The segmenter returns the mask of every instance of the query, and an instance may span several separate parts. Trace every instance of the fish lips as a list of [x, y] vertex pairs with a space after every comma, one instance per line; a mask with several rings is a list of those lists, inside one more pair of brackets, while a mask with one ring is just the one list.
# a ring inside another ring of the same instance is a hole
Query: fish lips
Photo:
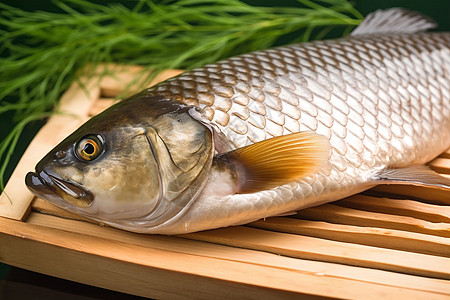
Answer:
[[82, 208], [88, 207], [92, 204], [95, 197], [91, 192], [87, 190], [77, 183], [63, 179], [55, 175], [51, 175], [43, 171], [36, 170], [36, 172], [29, 172], [25, 178], [25, 183], [32, 193], [39, 197], [47, 200], [59, 206], [66, 206], [60, 202], [64, 201], [75, 206]]

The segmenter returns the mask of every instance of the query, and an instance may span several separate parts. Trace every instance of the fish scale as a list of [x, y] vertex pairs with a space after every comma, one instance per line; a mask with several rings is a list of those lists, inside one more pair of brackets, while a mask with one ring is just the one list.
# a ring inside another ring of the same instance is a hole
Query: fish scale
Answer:
[[[338, 41], [323, 41], [253, 53], [224, 62], [204, 67], [158, 86], [155, 90], [178, 93], [181, 99], [194, 97], [185, 97], [183, 87], [186, 81], [193, 81], [209, 79], [209, 84], [215, 92], [213, 103], [201, 100], [206, 97], [199, 96], [197, 105], [204, 109], [209, 107], [229, 114], [209, 115], [205, 117], [229, 138], [235, 149], [257, 141], [246, 140], [244, 144], [236, 135], [249, 134], [242, 132], [259, 131], [267, 131], [265, 123], [259, 115], [272, 122], [272, 136], [275, 132], [287, 132], [276, 128], [275, 124], [284, 126], [283, 118], [288, 117], [297, 121], [308, 130], [322, 130], [328, 136], [333, 135], [333, 124], [347, 125], [343, 121], [349, 114], [345, 106], [355, 104], [355, 99], [342, 98], [354, 91], [360, 100], [354, 108], [358, 116], [352, 125], [360, 140], [366, 124], [356, 127], [354, 123], [361, 124], [361, 116], [369, 117], [370, 126], [378, 130], [377, 135], [388, 141], [394, 136], [401, 138], [405, 135], [399, 126], [391, 131], [392, 119], [404, 119], [403, 112], [392, 112], [393, 102], [404, 101], [406, 97], [413, 97], [416, 105], [410, 105], [409, 118], [420, 124], [425, 117], [429, 123], [433, 111], [440, 111], [440, 115], [445, 115], [446, 107], [438, 104], [429, 107], [421, 104], [420, 91], [429, 91], [429, 86], [438, 81], [432, 74], [422, 74], [424, 68], [411, 69], [414, 60], [423, 61], [420, 54], [427, 43], [439, 48], [446, 48], [448, 44], [448, 34], [425, 34], [400, 36], [375, 36], [369, 39], [345, 39]], [[402, 78], [394, 81], [393, 85], [386, 86], [385, 80], [375, 75], [370, 69], [379, 72], [380, 68]], [[250, 86], [250, 90], [234, 88], [225, 75], [221, 76], [220, 70], [232, 71], [240, 80], [235, 85]], [[290, 113], [282, 108], [293, 102], [299, 103], [300, 115], [307, 115], [306, 122], [294, 112]], [[425, 132], [433, 135], [433, 126], [416, 126], [413, 135], [420, 136]], [[428, 61], [429, 72], [439, 75], [445, 73], [445, 65], [438, 66]], [[241, 99], [250, 97], [249, 110], [246, 114], [233, 114], [234, 110], [243, 111]], [[382, 61], [375, 49], [388, 51], [391, 62]], [[319, 59], [324, 65], [319, 68], [317, 62], [300, 63], [323, 56], [328, 59]], [[239, 128], [234, 128], [230, 123], [231, 115], [239, 118], [244, 122], [235, 122]], [[413, 78], [432, 77], [424, 83], [414, 86], [418, 81]], [[407, 48], [397, 51], [388, 44], [401, 44]], [[397, 85], [401, 85], [400, 95], [387, 97], [394, 92]], [[435, 94], [433, 98], [427, 97], [426, 102], [436, 99], [442, 103], [446, 101]], [[339, 84], [335, 84], [332, 74], [345, 79]], [[332, 56], [334, 49], [347, 59], [340, 59]], [[300, 80], [293, 81], [297, 77], [302, 77], [306, 83], [297, 89]], [[434, 55], [436, 59], [445, 62], [444, 53]], [[347, 134], [341, 130], [334, 131], [341, 139]], [[341, 92], [343, 88], [358, 87], [358, 91], [352, 88], [348, 91]], [[312, 118], [316, 119], [321, 125], [308, 121]], [[375, 83], [375, 91], [370, 87], [369, 82]], [[300, 62], [294, 71], [292, 68], [296, 62]], [[362, 102], [365, 107], [363, 111], [359, 107]], [[283, 62], [285, 56], [291, 63]], [[247, 124], [247, 130], [243, 130], [242, 125]], [[189, 88], [189, 94], [197, 90]], [[261, 140], [268, 137], [261, 134]], [[329, 93], [330, 89], [338, 93]], [[211, 74], [218, 75], [215, 79]], [[363, 95], [359, 90], [365, 90]], [[310, 93], [303, 93], [305, 89]], [[316, 113], [317, 108], [321, 114]], [[277, 72], [277, 77], [272, 76]]]
[[[447, 91], [443, 91], [442, 82], [449, 83], [450, 33], [433, 33], [429, 34], [401, 34], [358, 36], [336, 40], [311, 42], [252, 53], [200, 68], [169, 80], [155, 87], [149, 91], [171, 95], [176, 92], [181, 102], [184, 98], [182, 86], [186, 80], [207, 80], [212, 92], [223, 89], [227, 93], [213, 94], [214, 102], [203, 101], [201, 96], [194, 105], [201, 108], [205, 119], [217, 130], [226, 135], [232, 149], [239, 148], [274, 136], [287, 134], [297, 131], [314, 131], [329, 138], [332, 150], [328, 166], [310, 178], [276, 188], [272, 192], [264, 191], [248, 196], [244, 202], [251, 206], [270, 201], [280, 201], [285, 204], [279, 207], [296, 209], [327, 201], [338, 193], [345, 195], [354, 193], [363, 182], [368, 182], [374, 171], [385, 167], [396, 167], [423, 163], [433, 158], [449, 146], [450, 134], [450, 99]], [[233, 73], [235, 84], [223, 79]], [[270, 214], [281, 212], [272, 208]], [[300, 200], [309, 198], [300, 205]], [[269, 212], [262, 210], [261, 216]], [[226, 208], [227, 200], [222, 200]]]

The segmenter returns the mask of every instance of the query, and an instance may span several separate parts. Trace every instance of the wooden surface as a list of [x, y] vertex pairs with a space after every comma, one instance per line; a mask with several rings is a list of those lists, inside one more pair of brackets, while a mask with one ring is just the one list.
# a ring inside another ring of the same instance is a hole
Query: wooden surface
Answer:
[[[33, 170], [37, 161], [59, 141], [87, 119], [109, 106], [140, 69], [132, 68], [117, 71], [116, 76], [85, 82], [89, 94], [75, 83], [63, 97], [60, 110], [77, 115], [55, 115], [38, 134], [28, 148], [6, 188], [13, 204], [2, 194], [0, 198], [0, 249], [0, 261], [15, 266], [87, 284], [152, 298], [265, 298], [314, 298], [331, 297], [335, 298], [450, 299], [450, 193], [427, 188], [388, 186], [380, 186], [362, 195], [356, 195], [340, 201], [304, 210], [293, 216], [269, 218], [246, 225], [176, 236], [140, 235], [98, 225], [83, 218], [61, 210], [30, 194], [23, 183], [26, 172]], [[447, 177], [450, 173], [450, 152], [448, 151], [429, 164], [433, 168]], [[175, 75], [180, 71], [167, 71], [158, 80]]]

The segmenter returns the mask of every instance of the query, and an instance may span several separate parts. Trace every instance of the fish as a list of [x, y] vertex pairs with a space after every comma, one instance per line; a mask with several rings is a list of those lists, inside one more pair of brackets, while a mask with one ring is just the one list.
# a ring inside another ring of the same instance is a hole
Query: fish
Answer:
[[244, 54], [185, 72], [123, 100], [89, 120], [47, 154], [25, 178], [26, 184], [32, 193], [64, 209], [110, 226], [137, 233], [180, 234], [243, 224], [268, 217], [284, 215], [306, 208], [338, 200], [381, 184], [408, 184], [450, 190], [450, 181], [424, 165], [450, 147], [450, 32], [425, 32], [437, 25], [433, 21], [417, 13], [398, 8], [374, 11], [348, 36], [338, 39], [312, 41]]

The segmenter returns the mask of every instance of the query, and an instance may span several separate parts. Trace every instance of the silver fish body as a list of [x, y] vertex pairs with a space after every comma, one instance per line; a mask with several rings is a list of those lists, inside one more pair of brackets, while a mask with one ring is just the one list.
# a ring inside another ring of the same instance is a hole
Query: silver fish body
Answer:
[[[262, 218], [282, 214], [339, 199], [367, 189], [382, 182], [424, 184], [450, 189], [448, 181], [440, 181], [429, 171], [411, 166], [423, 164], [450, 147], [450, 33], [414, 33], [429, 26], [428, 22], [418, 28], [400, 27], [394, 30], [376, 30], [371, 23], [357, 29], [353, 35], [343, 39], [311, 42], [256, 52], [232, 58], [184, 73], [147, 90], [143, 94], [168, 99], [190, 109], [193, 118], [210, 129], [214, 136], [215, 155], [239, 149], [273, 138], [301, 132], [312, 132], [327, 139], [330, 148], [326, 163], [313, 173], [303, 178], [271, 188], [249, 193], [233, 193], [233, 176], [212, 166], [206, 181], [195, 194], [195, 199], [183, 201], [183, 207], [163, 222], [146, 224], [145, 217], [114, 221], [96, 218], [107, 224], [135, 232], [174, 234], [241, 224]], [[406, 14], [405, 19], [417, 17]], [[91, 213], [88, 217], [97, 218]]]
[[269, 138], [301, 131], [313, 131], [328, 138], [332, 149], [328, 165], [317, 173], [300, 181], [257, 193], [206, 199], [193, 203], [192, 213], [202, 216], [203, 222], [191, 222], [191, 216], [185, 216], [185, 226], [193, 229], [215, 227], [220, 214], [227, 214], [237, 206], [247, 218], [236, 223], [243, 223], [267, 216], [284, 213], [342, 198], [368, 188], [376, 183], [376, 171], [388, 168], [399, 168], [427, 162], [450, 147], [450, 33], [423, 33], [358, 36], [338, 40], [318, 41], [247, 54], [189, 72], [155, 87], [149, 93], [162, 93], [189, 105], [199, 106], [204, 120], [226, 136], [232, 148], [239, 148]]

